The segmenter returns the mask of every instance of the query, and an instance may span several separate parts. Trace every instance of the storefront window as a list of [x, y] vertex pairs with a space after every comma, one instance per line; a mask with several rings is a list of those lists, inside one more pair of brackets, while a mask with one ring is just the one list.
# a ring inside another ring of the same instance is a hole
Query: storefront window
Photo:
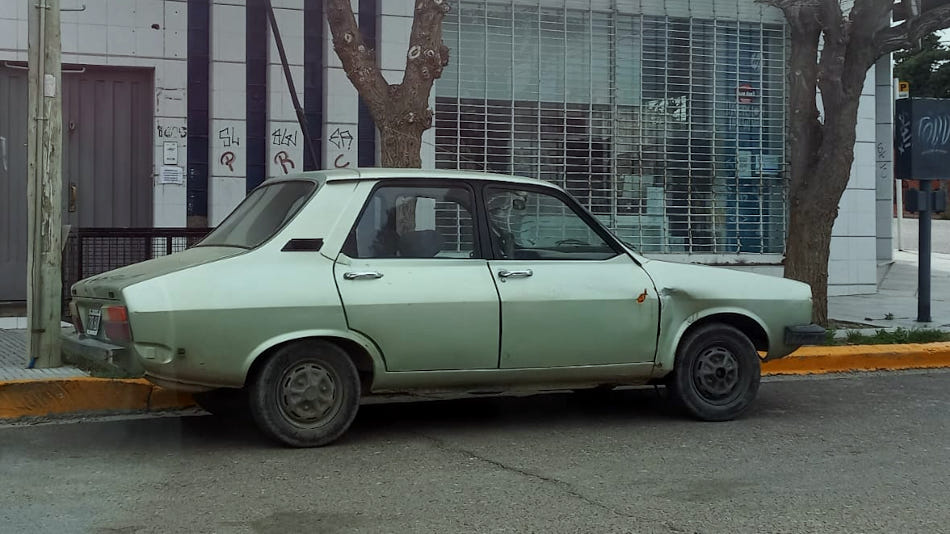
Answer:
[[755, 22], [663, 17], [600, 11], [489, 3], [474, 0], [457, 2], [444, 24], [444, 38], [454, 58], [436, 86], [436, 163], [439, 168], [463, 168], [534, 176], [563, 186], [620, 235], [649, 253], [781, 253], [784, 245], [785, 213], [785, 26], [769, 21]]

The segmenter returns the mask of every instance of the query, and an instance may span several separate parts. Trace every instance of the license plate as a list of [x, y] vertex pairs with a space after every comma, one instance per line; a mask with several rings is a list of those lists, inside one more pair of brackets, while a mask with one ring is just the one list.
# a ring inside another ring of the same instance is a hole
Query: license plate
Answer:
[[93, 336], [97, 335], [99, 329], [101, 317], [101, 308], [93, 308], [88, 311], [87, 320], [86, 333]]

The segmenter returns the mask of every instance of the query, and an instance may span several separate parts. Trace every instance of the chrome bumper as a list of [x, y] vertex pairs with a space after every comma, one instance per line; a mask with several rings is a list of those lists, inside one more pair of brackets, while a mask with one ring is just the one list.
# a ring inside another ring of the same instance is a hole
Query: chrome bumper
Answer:
[[118, 370], [133, 376], [142, 376], [144, 370], [127, 347], [116, 345], [73, 332], [61, 334], [63, 356], [69, 361], [77, 363], [86, 363], [90, 365]]

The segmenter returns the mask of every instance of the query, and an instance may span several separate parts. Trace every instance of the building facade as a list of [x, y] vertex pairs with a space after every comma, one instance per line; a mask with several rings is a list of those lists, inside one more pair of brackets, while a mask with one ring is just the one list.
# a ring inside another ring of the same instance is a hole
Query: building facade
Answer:
[[[787, 215], [786, 59], [789, 45], [782, 12], [750, 0], [455, 0], [442, 30], [452, 58], [431, 96], [436, 122], [423, 138], [424, 167], [476, 169], [538, 177], [562, 185], [623, 238], [647, 254], [682, 261], [729, 264], [781, 275]], [[83, 10], [62, 13], [66, 220], [77, 227], [217, 225], [250, 190], [267, 178], [310, 169], [371, 166], [379, 161], [375, 127], [333, 52], [321, 0], [272, 0], [294, 87], [302, 106], [313, 151], [301, 131], [263, 0], [93, 0]], [[873, 69], [862, 97], [851, 184], [842, 199], [832, 245], [830, 293], [875, 292], [878, 262], [890, 257], [889, 66], [876, 87]], [[26, 110], [27, 0], [11, 0], [0, 7], [0, 189], [5, 252], [0, 271], [14, 273], [21, 252], [25, 266], [25, 231], [26, 152], [18, 149], [25, 138]], [[375, 43], [384, 76], [393, 84], [401, 80], [413, 12], [412, 1], [351, 0], [366, 40]], [[0, 300], [17, 300], [16, 280], [0, 288]], [[887, 147], [874, 147], [886, 131]]]

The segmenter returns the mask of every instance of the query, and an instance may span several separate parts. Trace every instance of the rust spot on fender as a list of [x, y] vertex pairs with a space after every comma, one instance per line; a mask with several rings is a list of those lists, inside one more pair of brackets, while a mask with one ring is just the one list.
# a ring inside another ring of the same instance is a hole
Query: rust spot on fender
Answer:
[[637, 303], [642, 303], [646, 300], [648, 293], [646, 289], [644, 289], [643, 293], [638, 296], [637, 299]]

